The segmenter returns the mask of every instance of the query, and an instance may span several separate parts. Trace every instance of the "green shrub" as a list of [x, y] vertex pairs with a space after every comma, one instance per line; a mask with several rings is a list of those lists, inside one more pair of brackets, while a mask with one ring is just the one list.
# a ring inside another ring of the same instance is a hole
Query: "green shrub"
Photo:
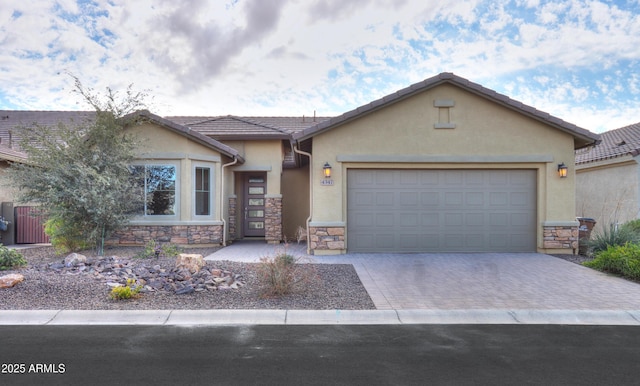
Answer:
[[598, 252], [593, 260], [584, 263], [585, 266], [602, 271], [621, 275], [628, 278], [635, 279], [640, 279], [640, 245], [633, 243], [626, 243], [625, 245], [609, 246], [606, 250]]
[[622, 227], [627, 229], [639, 235], [640, 235], [640, 219], [635, 219], [637, 220], [632, 220], [622, 225]]
[[15, 250], [7, 248], [7, 247], [0, 243], [0, 270], [7, 270], [27, 265], [27, 262], [21, 254]]
[[142, 288], [142, 285], [135, 285], [136, 283], [134, 279], [128, 279], [126, 285], [112, 288], [110, 293], [110, 297], [115, 300], [122, 300], [127, 299], [136, 298], [140, 296], [140, 292]]
[[299, 264], [298, 259], [291, 255], [286, 253], [281, 253], [273, 257], [267, 257], [261, 258], [257, 270], [258, 276], [262, 285], [262, 297], [269, 297], [280, 296], [289, 294], [302, 287], [316, 277], [314, 267], [310, 264]]
[[623, 246], [628, 243], [636, 243], [640, 242], [640, 234], [633, 231], [630, 227], [622, 226], [616, 227], [612, 223], [609, 228], [605, 228], [600, 232], [593, 235], [587, 244], [590, 255], [595, 255], [600, 252], [605, 251], [611, 246]]
[[175, 257], [179, 255], [182, 251], [180, 247], [174, 244], [168, 243], [170, 244], [161, 245], [153, 239], [147, 243], [142, 251], [138, 253], [135, 257], [140, 258], [148, 258], [164, 256], [165, 257]]
[[63, 254], [71, 252], [75, 252], [87, 249], [91, 247], [91, 243], [87, 242], [80, 227], [74, 224], [70, 224], [63, 219], [54, 217], [46, 221], [44, 229], [46, 234], [49, 236], [52, 245], [58, 254]]

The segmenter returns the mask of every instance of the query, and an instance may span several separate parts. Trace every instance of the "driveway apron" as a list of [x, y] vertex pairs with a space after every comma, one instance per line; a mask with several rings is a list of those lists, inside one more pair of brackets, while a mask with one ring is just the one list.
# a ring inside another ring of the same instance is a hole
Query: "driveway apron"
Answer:
[[[373, 301], [377, 309], [535, 309], [587, 310], [640, 310], [640, 284], [602, 273], [552, 256], [534, 253], [428, 254], [350, 254], [334, 256], [306, 256], [306, 245], [293, 244], [287, 247], [287, 252], [297, 256], [308, 257], [310, 262], [332, 264], [352, 264]], [[252, 243], [240, 242], [224, 248], [211, 255], [207, 256], [206, 260], [228, 260], [258, 262], [260, 258], [284, 251], [284, 246], [272, 246], [262, 243]]]

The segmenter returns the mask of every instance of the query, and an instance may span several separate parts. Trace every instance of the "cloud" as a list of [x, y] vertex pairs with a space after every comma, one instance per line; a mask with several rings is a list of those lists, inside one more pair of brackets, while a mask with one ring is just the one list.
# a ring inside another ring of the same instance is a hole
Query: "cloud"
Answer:
[[[259, 0], [251, 0], [246, 2], [240, 13], [237, 9], [221, 10], [209, 6], [209, 1], [202, 0], [185, 3], [170, 1], [175, 6], [166, 13], [148, 19], [149, 33], [143, 38], [148, 44], [147, 50], [152, 61], [167, 70], [181, 86], [182, 91], [198, 89], [217, 76], [246, 48], [258, 44], [277, 27], [284, 1], [280, 0], [272, 0], [267, 2]], [[221, 18], [214, 12], [223, 12], [237, 18], [237, 24], [225, 25], [220, 24]], [[208, 15], [208, 18], [198, 18], [193, 15]]]
[[284, 115], [339, 114], [443, 71], [450, 71], [574, 123], [585, 122], [587, 128], [599, 130], [606, 117], [636, 117], [640, 103], [640, 77], [636, 74], [640, 59], [640, 2], [570, 0], [562, 2], [542, 0], [517, 0], [509, 2], [466, 0], [453, 2], [400, 0], [267, 0], [186, 1], [164, 0], [22, 0], [18, 2], [0, 2], [0, 75], [5, 82], [0, 86], [0, 108], [59, 109], [79, 107], [67, 90], [71, 82], [58, 74], [69, 70], [90, 87], [124, 89], [132, 82], [137, 89], [148, 89], [155, 97], [158, 114], [245, 114]]

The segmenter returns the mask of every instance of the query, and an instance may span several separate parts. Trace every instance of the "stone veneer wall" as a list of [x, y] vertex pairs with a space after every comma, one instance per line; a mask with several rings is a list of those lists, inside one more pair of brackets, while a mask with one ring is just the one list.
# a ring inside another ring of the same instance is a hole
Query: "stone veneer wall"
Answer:
[[207, 244], [220, 244], [222, 241], [222, 225], [192, 225], [170, 226], [135, 225], [116, 232], [111, 236], [108, 242], [109, 244], [132, 245], [144, 245], [151, 240], [159, 242], [168, 242], [176, 244], [188, 245]]
[[280, 243], [282, 240], [282, 197], [265, 197], [265, 240], [269, 243]]
[[228, 240], [235, 240], [237, 235], [236, 219], [237, 211], [237, 197], [230, 197], [228, 205]]
[[310, 235], [309, 246], [310, 250], [345, 250], [345, 227], [310, 227], [309, 231]]
[[578, 247], [579, 233], [578, 226], [543, 226], [543, 248], [548, 249], [577, 249]]

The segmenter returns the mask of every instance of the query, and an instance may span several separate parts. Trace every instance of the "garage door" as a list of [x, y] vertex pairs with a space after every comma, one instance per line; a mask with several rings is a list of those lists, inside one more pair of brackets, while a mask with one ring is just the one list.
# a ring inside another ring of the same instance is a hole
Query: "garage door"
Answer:
[[536, 170], [390, 170], [349, 169], [348, 174], [347, 242], [349, 252], [536, 252]]

